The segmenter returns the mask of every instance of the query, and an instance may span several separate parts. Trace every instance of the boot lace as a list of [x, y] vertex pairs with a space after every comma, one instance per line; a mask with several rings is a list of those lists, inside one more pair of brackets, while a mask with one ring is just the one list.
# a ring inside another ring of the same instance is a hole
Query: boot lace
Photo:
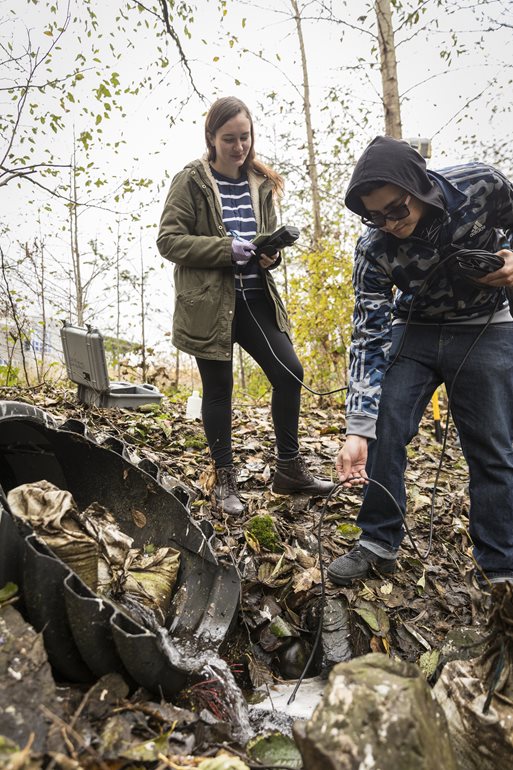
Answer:
[[223, 488], [224, 496], [234, 495], [238, 497], [238, 491], [236, 477], [236, 473], [235, 468], [227, 468], [221, 469], [218, 472], [220, 484]]
[[302, 473], [306, 480], [310, 482], [314, 482], [314, 477], [312, 473], [307, 466], [306, 462], [303, 456], [299, 455], [296, 460]]

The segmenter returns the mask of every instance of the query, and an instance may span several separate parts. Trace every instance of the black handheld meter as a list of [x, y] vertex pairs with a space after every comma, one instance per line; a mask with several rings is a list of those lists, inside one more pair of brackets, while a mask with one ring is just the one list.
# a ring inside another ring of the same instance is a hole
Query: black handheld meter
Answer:
[[284, 225], [271, 234], [264, 234], [256, 236], [252, 241], [256, 247], [256, 256], [264, 255], [271, 256], [281, 249], [294, 243], [299, 238], [300, 230], [294, 226]]

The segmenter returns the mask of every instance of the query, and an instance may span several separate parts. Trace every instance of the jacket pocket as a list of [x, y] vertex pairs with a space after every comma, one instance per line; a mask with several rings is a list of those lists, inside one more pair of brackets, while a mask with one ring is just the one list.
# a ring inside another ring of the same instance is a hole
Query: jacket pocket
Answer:
[[213, 291], [210, 284], [204, 284], [203, 286], [176, 293], [173, 325], [175, 333], [192, 344], [197, 343], [210, 343], [215, 339], [219, 322], [219, 314], [221, 298], [221, 292]]

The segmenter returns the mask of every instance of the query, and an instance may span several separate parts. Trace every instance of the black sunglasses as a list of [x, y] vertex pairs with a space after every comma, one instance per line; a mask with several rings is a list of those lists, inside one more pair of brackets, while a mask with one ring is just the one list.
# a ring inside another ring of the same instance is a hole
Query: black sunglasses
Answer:
[[408, 205], [410, 201], [411, 195], [409, 195], [405, 198], [404, 202], [390, 209], [386, 214], [379, 212], [362, 216], [361, 219], [362, 223], [371, 228], [381, 228], [385, 226], [387, 220], [392, 221], [397, 221], [405, 218], [409, 216], [410, 212]]

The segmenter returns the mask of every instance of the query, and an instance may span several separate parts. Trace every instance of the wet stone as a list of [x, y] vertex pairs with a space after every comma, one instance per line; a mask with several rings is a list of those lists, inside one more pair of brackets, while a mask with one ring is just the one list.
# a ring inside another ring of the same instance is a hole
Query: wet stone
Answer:
[[[351, 639], [351, 622], [347, 599], [343, 597], [328, 597], [325, 603], [323, 617], [323, 624], [320, 641], [316, 653], [315, 662], [319, 672], [328, 672], [335, 664], [349, 660], [353, 657]], [[314, 606], [308, 620], [308, 624], [312, 631], [316, 630], [319, 620], [318, 616], [319, 610], [318, 606]]]
[[381, 770], [456, 770], [457, 766], [449, 743], [446, 719], [442, 710], [435, 700], [419, 668], [413, 664], [397, 661], [380, 654], [370, 654], [335, 666], [329, 678], [322, 702], [308, 722], [297, 722], [294, 727], [294, 734], [302, 755], [304, 766], [311, 770], [354, 770], [358, 768], [375, 768]]
[[[50, 731], [50, 724], [38, 706], [42, 705], [58, 717], [62, 714], [62, 710], [41, 635], [36, 633], [34, 629], [24, 621], [20, 613], [12, 606], [0, 607], [0, 680], [2, 684], [0, 688], [0, 735], [10, 740], [22, 748], [27, 745], [32, 733], [34, 737], [32, 747], [33, 753], [43, 753], [48, 747]], [[53, 733], [51, 737], [52, 748], [57, 751], [60, 746], [60, 740]]]
[[447, 635], [441, 648], [441, 654], [443, 659], [452, 660], [450, 659], [467, 660], [477, 657], [482, 654], [484, 641], [486, 636], [486, 628], [472, 626], [470, 627], [459, 627], [451, 630]]

